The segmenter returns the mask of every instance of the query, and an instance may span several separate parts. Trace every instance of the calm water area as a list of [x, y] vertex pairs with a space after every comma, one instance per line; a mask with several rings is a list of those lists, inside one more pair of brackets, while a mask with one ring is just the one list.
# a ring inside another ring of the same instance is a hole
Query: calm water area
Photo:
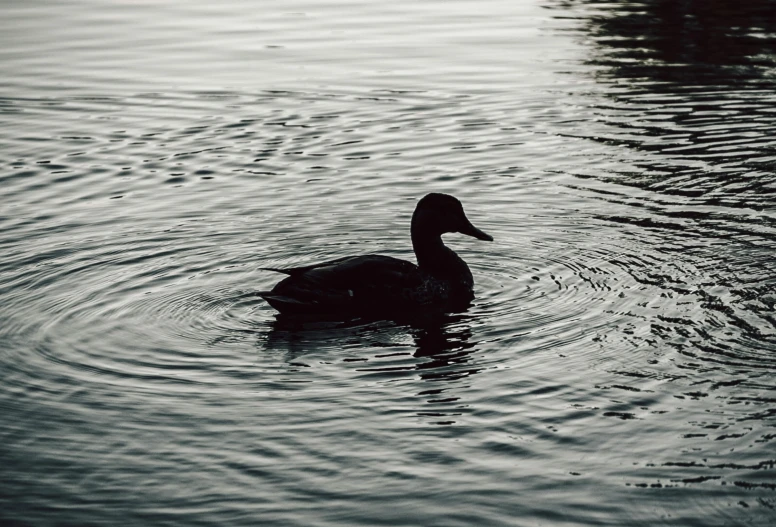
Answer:
[[[330, 1], [4, 0], [0, 10], [0, 524], [12, 526], [776, 526], [776, 4], [769, 0], [600, 2], [585, 0]], [[386, 321], [286, 325], [253, 292], [271, 288], [281, 277], [259, 268], [300, 265], [351, 255], [378, 253], [414, 261], [408, 227], [415, 204], [427, 192], [447, 192], [461, 199], [472, 222], [495, 238], [492, 244], [450, 233], [444, 239], [473, 269], [476, 300], [467, 311], [422, 324]]]

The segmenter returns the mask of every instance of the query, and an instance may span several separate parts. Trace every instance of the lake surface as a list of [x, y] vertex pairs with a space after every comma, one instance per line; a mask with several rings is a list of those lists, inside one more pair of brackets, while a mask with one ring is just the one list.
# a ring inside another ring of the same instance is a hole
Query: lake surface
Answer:
[[[775, 525], [776, 511], [776, 13], [771, 2], [408, 1], [120, 1], [5, 1], [0, 9], [0, 454], [0, 524], [19, 526], [165, 525], [274, 526]], [[469, 310], [424, 325], [387, 322], [287, 325], [252, 292], [271, 288], [280, 276], [261, 269], [374, 252], [413, 260], [408, 229], [415, 202], [432, 190], [459, 196], [474, 224], [495, 237], [493, 244], [449, 234], [445, 241], [470, 264], [477, 298]]]

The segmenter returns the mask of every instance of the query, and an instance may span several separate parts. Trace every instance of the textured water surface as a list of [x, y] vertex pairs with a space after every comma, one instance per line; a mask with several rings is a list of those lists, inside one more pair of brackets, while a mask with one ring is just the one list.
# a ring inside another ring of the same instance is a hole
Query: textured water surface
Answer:
[[[770, 3], [560, 2], [389, 2], [84, 2], [6, 2], [0, 9], [0, 186], [0, 521], [13, 525], [772, 525], [776, 519], [776, 139], [776, 18]], [[259, 269], [375, 252], [412, 260], [408, 223], [418, 198], [434, 190], [459, 196], [473, 223], [495, 237], [493, 244], [449, 234], [445, 240], [471, 265], [477, 298], [470, 310], [434, 321], [285, 324], [251, 292], [270, 288], [280, 277]]]

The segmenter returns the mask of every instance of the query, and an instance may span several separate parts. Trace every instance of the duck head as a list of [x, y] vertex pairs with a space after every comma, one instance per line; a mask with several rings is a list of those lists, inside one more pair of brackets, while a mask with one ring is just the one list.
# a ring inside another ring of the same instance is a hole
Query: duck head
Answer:
[[493, 241], [492, 237], [474, 226], [466, 216], [460, 201], [451, 195], [439, 193], [429, 193], [419, 201], [412, 218], [411, 229], [413, 236], [423, 236], [438, 237], [446, 233], [458, 233], [470, 236], [485, 241]]

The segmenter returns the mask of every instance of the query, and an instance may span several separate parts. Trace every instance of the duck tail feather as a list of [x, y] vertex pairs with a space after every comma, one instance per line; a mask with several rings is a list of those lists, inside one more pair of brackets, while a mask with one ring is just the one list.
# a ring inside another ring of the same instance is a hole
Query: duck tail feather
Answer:
[[268, 271], [281, 273], [283, 274], [292, 275], [296, 269], [292, 268], [287, 269], [279, 268], [265, 267], [261, 267], [260, 270], [264, 270]]
[[288, 296], [276, 294], [268, 291], [262, 291], [255, 294], [261, 297], [273, 308], [280, 312], [293, 312], [304, 311], [307, 304], [297, 299]]

